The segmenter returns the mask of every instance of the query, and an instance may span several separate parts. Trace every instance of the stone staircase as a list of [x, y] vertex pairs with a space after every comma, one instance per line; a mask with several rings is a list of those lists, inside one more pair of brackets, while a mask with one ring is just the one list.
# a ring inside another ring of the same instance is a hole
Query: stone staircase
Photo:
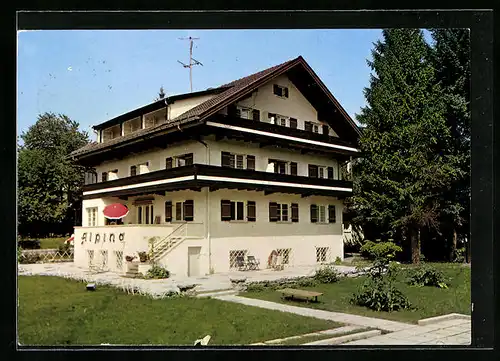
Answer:
[[157, 262], [168, 253], [181, 243], [187, 238], [187, 224], [183, 223], [167, 236], [164, 238], [159, 240], [155, 240], [152, 244], [152, 248], [154, 251], [154, 256], [152, 260], [153, 262]]

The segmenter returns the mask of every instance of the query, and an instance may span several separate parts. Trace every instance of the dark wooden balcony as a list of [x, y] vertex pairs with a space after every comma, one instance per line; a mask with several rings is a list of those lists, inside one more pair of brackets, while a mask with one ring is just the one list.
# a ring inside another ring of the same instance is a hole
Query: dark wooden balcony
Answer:
[[186, 166], [165, 170], [155, 171], [135, 176], [122, 178], [115, 180], [85, 185], [83, 189], [83, 198], [86, 199], [113, 196], [129, 196], [154, 193], [163, 194], [168, 191], [187, 189], [199, 191], [204, 187], [209, 187], [211, 191], [219, 189], [234, 189], [262, 191], [266, 193], [287, 193], [300, 194], [304, 196], [319, 195], [342, 197], [350, 196], [352, 192], [352, 182], [344, 180], [324, 179], [273, 173], [200, 164]]

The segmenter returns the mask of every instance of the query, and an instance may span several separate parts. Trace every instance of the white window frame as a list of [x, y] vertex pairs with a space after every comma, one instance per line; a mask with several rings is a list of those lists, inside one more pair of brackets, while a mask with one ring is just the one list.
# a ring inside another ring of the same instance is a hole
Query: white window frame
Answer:
[[[285, 94], [285, 89], [288, 89], [288, 94], [290, 93], [290, 89], [288, 87], [277, 84], [273, 84], [273, 95], [277, 96], [278, 97], [286, 99], [287, 97], [283, 94]], [[282, 90], [282, 94], [281, 96], [277, 94], [274, 93], [274, 86], [276, 86]]]
[[98, 226], [97, 214], [98, 208], [99, 207], [88, 207], [86, 208], [87, 212], [87, 223], [89, 227], [93, 227]]
[[[240, 114], [240, 118], [246, 119], [249, 120], [253, 120], [253, 108], [241, 106], [237, 106], [238, 111], [239, 109]], [[244, 115], [245, 113], [245, 117]]]
[[[277, 201], [277, 210], [278, 218], [277, 222], [280, 223], [292, 223], [291, 216], [291, 204], [287, 203], [278, 203]], [[286, 206], [287, 212], [287, 218], [285, 221], [283, 218], [283, 206]]]
[[324, 179], [328, 179], [328, 167], [326, 166], [318, 166], [318, 178]]
[[315, 123], [312, 123], [312, 132], [318, 134], [319, 134], [319, 124]]
[[[236, 169], [247, 169], [247, 155], [245, 154], [243, 154], [228, 152], [229, 153], [232, 160], [232, 162], [233, 166], [229, 168]], [[242, 157], [242, 168], [237, 167], [237, 161], [238, 157]]]
[[[154, 204], [145, 204], [141, 205], [137, 205], [136, 208], [136, 216], [137, 224], [154, 224], [154, 213], [153, 215], [154, 208]], [[146, 208], [149, 208], [149, 219], [146, 219]], [[139, 212], [141, 212], [141, 219], [139, 219]]]
[[268, 165], [272, 163], [274, 163], [275, 170], [276, 170], [278, 166], [277, 165], [275, 162], [270, 162], [270, 160], [273, 160], [278, 162], [285, 163], [285, 173], [274, 172], [277, 174], [280, 174], [291, 175], [291, 161], [287, 161], [278, 159], [272, 159], [274, 158], [269, 159], [268, 157]]
[[[317, 205], [318, 218], [317, 223], [323, 224], [328, 223], [328, 213], [327, 215], [328, 210], [328, 206], [327, 205], [323, 205], [319, 204], [321, 205]], [[323, 220], [322, 218], [321, 216], [323, 216]], [[322, 213], [321, 211], [322, 209]]]

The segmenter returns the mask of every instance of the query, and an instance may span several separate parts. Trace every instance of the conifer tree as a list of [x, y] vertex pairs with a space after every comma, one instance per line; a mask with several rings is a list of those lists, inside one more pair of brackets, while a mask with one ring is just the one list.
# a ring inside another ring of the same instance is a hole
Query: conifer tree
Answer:
[[450, 140], [450, 133], [443, 115], [444, 109], [440, 88], [436, 85], [434, 69], [429, 59], [430, 49], [423, 37], [423, 33], [417, 29], [383, 29], [383, 39], [374, 44], [372, 60], [367, 62], [372, 70], [369, 88], [364, 88], [367, 105], [356, 118], [364, 127], [360, 140], [360, 146], [363, 156], [357, 166], [354, 200], [360, 221], [378, 229], [381, 238], [399, 238], [403, 247], [410, 255], [412, 263], [420, 263], [420, 236], [423, 229], [439, 229], [440, 197], [456, 177], [454, 156], [448, 153], [446, 147]]

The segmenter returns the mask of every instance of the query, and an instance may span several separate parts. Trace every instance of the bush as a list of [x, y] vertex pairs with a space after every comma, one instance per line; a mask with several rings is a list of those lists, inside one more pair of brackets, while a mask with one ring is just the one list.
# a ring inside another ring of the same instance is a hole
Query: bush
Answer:
[[68, 243], [62, 243], [58, 248], [58, 254], [61, 255], [62, 255], [69, 251], [71, 247]]
[[23, 239], [25, 240], [20, 240], [18, 241], [18, 245], [23, 249], [39, 249], [41, 248], [40, 244], [40, 240], [32, 239]]
[[379, 243], [368, 241], [361, 247], [360, 251], [363, 257], [370, 259], [385, 258], [389, 260], [394, 259], [397, 253], [401, 252], [403, 249], [392, 242], [379, 242]]
[[261, 292], [271, 290], [276, 290], [282, 288], [310, 287], [317, 285], [318, 281], [313, 277], [300, 277], [295, 279], [280, 279], [273, 281], [265, 281], [255, 282], [249, 283], [245, 285], [245, 290], [248, 292]]
[[162, 267], [157, 265], [154, 265], [147, 271], [146, 278], [153, 279], [160, 279], [167, 278], [170, 276], [170, 272], [166, 269]]
[[464, 263], [465, 261], [465, 254], [466, 250], [465, 248], [461, 248], [455, 250], [453, 262], [460, 263]]
[[395, 287], [393, 283], [384, 279], [375, 279], [369, 278], [351, 298], [350, 303], [360, 306], [364, 306], [377, 311], [388, 311], [386, 312], [396, 311], [402, 309], [409, 309], [411, 305], [408, 299], [400, 290]]
[[336, 265], [341, 265], [342, 261], [340, 257], [337, 256], [334, 263]]
[[408, 284], [420, 287], [425, 286], [429, 286], [443, 288], [448, 288], [443, 275], [441, 272], [433, 267], [427, 265], [423, 265], [409, 271], [409, 276], [407, 280]]
[[329, 266], [325, 266], [317, 270], [313, 278], [318, 282], [324, 284], [337, 282], [339, 278], [338, 272], [333, 267]]

